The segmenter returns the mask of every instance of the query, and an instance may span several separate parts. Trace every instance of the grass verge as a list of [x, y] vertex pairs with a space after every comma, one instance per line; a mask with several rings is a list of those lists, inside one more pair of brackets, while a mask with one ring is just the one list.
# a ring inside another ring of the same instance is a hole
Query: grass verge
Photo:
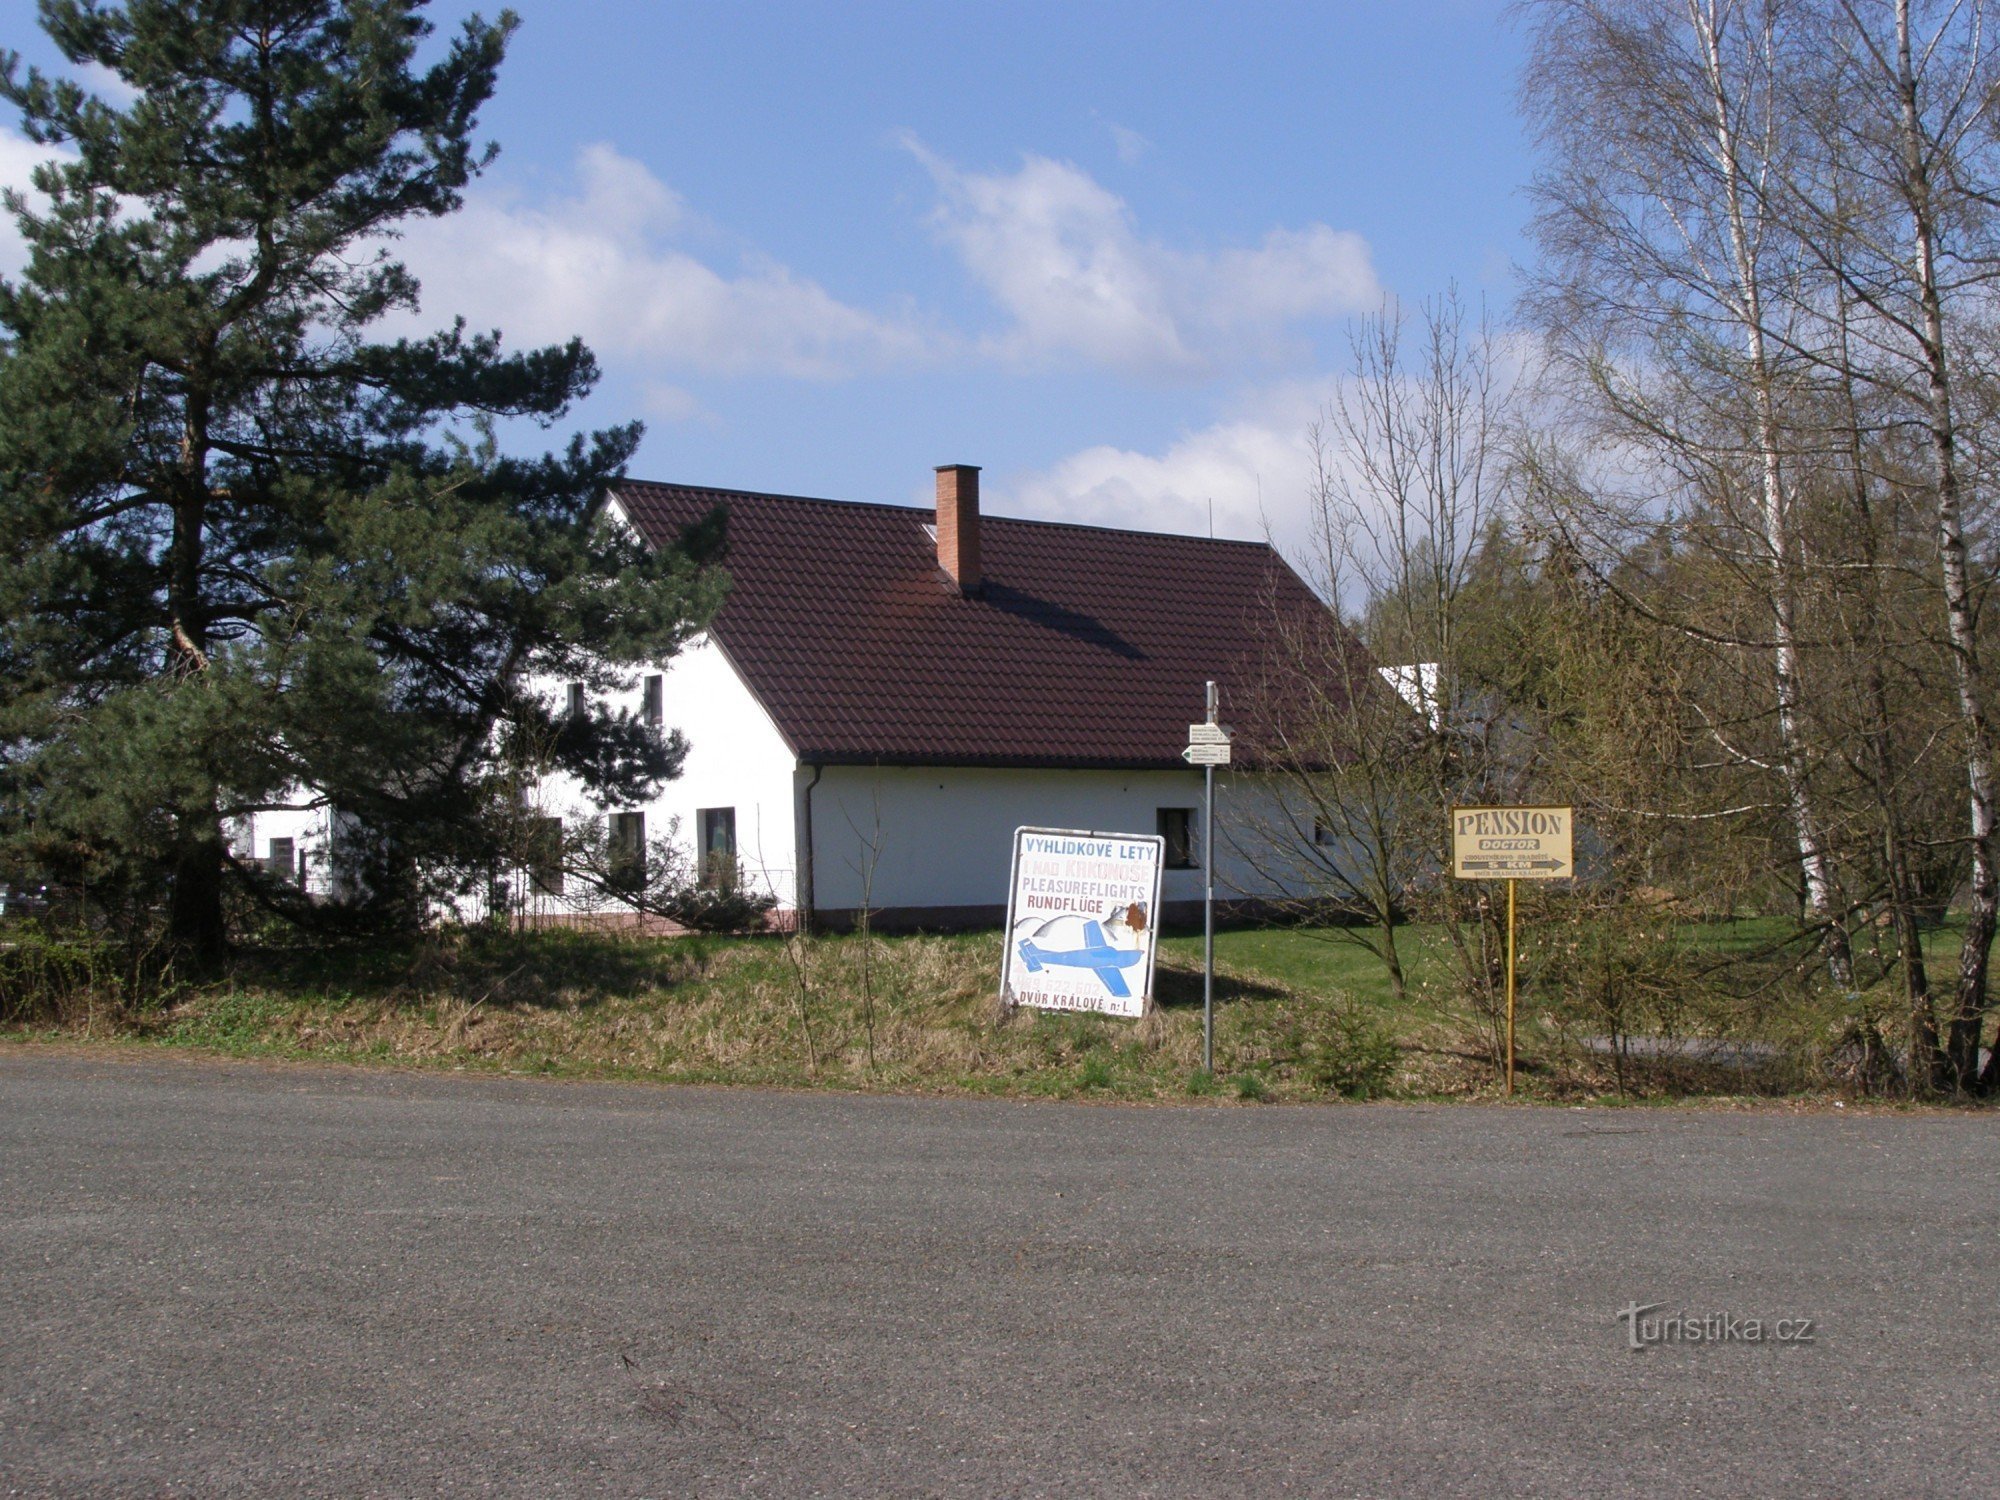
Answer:
[[[19, 1040], [103, 1039], [248, 1057], [310, 1059], [562, 1076], [1133, 1101], [1203, 1098], [1242, 1103], [1381, 1097], [1490, 1098], [1499, 1092], [1489, 1034], [1424, 981], [1393, 1003], [1365, 953], [1305, 932], [1248, 931], [1219, 934], [1215, 1075], [1201, 1070], [1201, 939], [1175, 936], [1162, 942], [1156, 1012], [1137, 1022], [1082, 1014], [999, 1013], [993, 994], [1001, 950], [998, 934], [898, 937], [624, 939], [580, 932], [500, 933], [462, 930], [398, 949], [324, 948], [246, 952], [219, 982], [157, 985], [143, 1004], [114, 999], [116, 974], [94, 977], [73, 952], [40, 961], [63, 981], [36, 1007], [0, 995], [0, 1035]], [[1820, 1086], [1794, 1068], [1725, 1066], [1678, 1057], [1625, 1061], [1614, 1089], [1629, 1101], [1812, 1094]], [[1614, 1093], [1610, 1062], [1571, 1044], [1524, 1007], [1520, 1097], [1575, 1101]], [[0, 961], [0, 985], [30, 971], [24, 948]], [[1415, 930], [1413, 975], [1443, 963]]]

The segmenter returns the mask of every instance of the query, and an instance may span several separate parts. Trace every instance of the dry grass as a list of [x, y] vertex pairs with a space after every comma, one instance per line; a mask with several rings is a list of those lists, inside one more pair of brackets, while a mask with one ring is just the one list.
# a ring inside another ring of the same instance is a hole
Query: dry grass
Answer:
[[[993, 996], [1000, 949], [997, 935], [874, 939], [868, 968], [874, 1004], [863, 1004], [863, 938], [620, 939], [582, 933], [450, 935], [399, 953], [268, 953], [245, 958], [226, 982], [169, 992], [156, 1003], [116, 1008], [125, 1038], [259, 1056], [317, 1057], [556, 1074], [893, 1090], [1157, 1098], [1202, 1093], [1200, 974], [1165, 960], [1159, 978], [1164, 1005], [1137, 1022], [1087, 1015], [1001, 1014]], [[1218, 975], [1217, 1072], [1257, 1074], [1272, 1099], [1382, 1093], [1395, 1085], [1396, 1054], [1375, 1023], [1337, 994], [1304, 994], [1253, 973], [1229, 971]], [[14, 1033], [79, 1035], [64, 1016]], [[86, 1007], [101, 1036], [105, 1006]]]
[[[1204, 1095], [1281, 1100], [1384, 1095], [1440, 1099], [1496, 1096], [1500, 1084], [1485, 1031], [1442, 992], [1422, 988], [1399, 1006], [1380, 993], [1354, 993], [1324, 977], [1324, 945], [1262, 933], [1240, 946], [1255, 962], [1219, 966], [1215, 1080], [1201, 1073], [1201, 973], [1189, 945], [1165, 944], [1157, 985], [1160, 1007], [1138, 1022], [1088, 1015], [999, 1012], [993, 992], [1001, 954], [998, 934], [875, 938], [866, 952], [872, 1006], [864, 996], [863, 938], [637, 939], [574, 931], [448, 934], [405, 948], [268, 950], [245, 955], [227, 980], [198, 987], [164, 981], [139, 988], [69, 957], [39, 970], [50, 1002], [0, 1013], [0, 1036], [133, 1041], [250, 1056], [308, 1058], [560, 1075], [898, 1091], [1151, 1100]], [[1581, 1101], [1614, 1093], [1609, 1061], [1529, 1022], [1524, 1028], [1519, 1092], [1526, 1098]], [[1811, 1080], [1653, 1063], [1622, 1080], [1633, 1099], [1811, 1093]]]

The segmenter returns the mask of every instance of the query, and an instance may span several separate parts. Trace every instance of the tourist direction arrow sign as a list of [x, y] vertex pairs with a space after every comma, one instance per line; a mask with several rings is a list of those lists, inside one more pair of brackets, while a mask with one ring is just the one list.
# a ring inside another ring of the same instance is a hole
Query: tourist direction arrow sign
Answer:
[[1572, 808], [1564, 807], [1464, 808], [1452, 810], [1453, 874], [1461, 879], [1554, 879], [1574, 874]]
[[1224, 726], [1213, 723], [1196, 723], [1189, 726], [1188, 740], [1190, 745], [1215, 744], [1229, 744], [1233, 738], [1231, 730]]
[[1192, 743], [1182, 751], [1183, 759], [1192, 765], [1201, 766], [1227, 765], [1231, 763], [1231, 748], [1228, 742], [1218, 744]]

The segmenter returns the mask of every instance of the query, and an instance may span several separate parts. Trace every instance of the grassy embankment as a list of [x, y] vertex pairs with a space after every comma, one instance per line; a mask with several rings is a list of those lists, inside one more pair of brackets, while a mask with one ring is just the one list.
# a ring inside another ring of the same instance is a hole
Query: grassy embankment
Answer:
[[[172, 986], [140, 1005], [109, 999], [116, 985], [69, 982], [33, 1003], [37, 970], [15, 949], [2, 1035], [18, 1040], [92, 1039], [256, 1057], [319, 1059], [554, 1075], [1037, 1096], [1299, 1099], [1339, 1096], [1462, 1097], [1497, 1093], [1487, 1024], [1448, 997], [1449, 962], [1436, 932], [1408, 928], [1409, 996], [1392, 1001], [1377, 961], [1351, 944], [1300, 931], [1240, 931], [1218, 935], [1217, 1077], [1200, 1072], [1200, 937], [1170, 936], [1162, 945], [1158, 1011], [1139, 1023], [1081, 1015], [996, 1014], [999, 935], [821, 939], [805, 946], [773, 938], [616, 939], [583, 933], [456, 934], [395, 952], [354, 949], [270, 950], [245, 954], [222, 981]], [[1522, 1094], [1545, 1098], [1808, 1092], [1823, 1082], [1795, 1060], [1750, 1069], [1656, 1059], [1626, 1064], [1622, 1081], [1575, 1027], [1540, 1006], [1530, 990], [1521, 1009]], [[1759, 941], [1756, 929], [1738, 926], [1704, 939], [1718, 950]], [[1819, 1024], [1793, 1021], [1800, 1036]]]

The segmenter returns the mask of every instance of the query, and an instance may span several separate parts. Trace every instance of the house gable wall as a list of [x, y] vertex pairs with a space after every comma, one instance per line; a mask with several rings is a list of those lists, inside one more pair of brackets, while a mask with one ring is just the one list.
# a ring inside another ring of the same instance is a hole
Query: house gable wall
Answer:
[[[664, 726], [679, 729], [690, 744], [680, 776], [664, 784], [655, 800], [637, 808], [599, 808], [567, 777], [549, 777], [538, 791], [542, 811], [571, 822], [621, 811], [644, 811], [649, 839], [675, 830], [678, 841], [691, 850], [698, 835], [698, 812], [712, 808], [734, 809], [739, 863], [745, 880], [789, 907], [795, 899], [796, 865], [794, 802], [795, 758], [766, 712], [712, 638], [704, 634], [691, 641], [661, 670]], [[619, 706], [640, 711], [648, 670], [633, 671], [613, 696]], [[532, 895], [527, 915], [556, 918], [573, 912], [574, 902], [545, 895]], [[568, 684], [550, 682], [538, 688], [559, 706]]]

